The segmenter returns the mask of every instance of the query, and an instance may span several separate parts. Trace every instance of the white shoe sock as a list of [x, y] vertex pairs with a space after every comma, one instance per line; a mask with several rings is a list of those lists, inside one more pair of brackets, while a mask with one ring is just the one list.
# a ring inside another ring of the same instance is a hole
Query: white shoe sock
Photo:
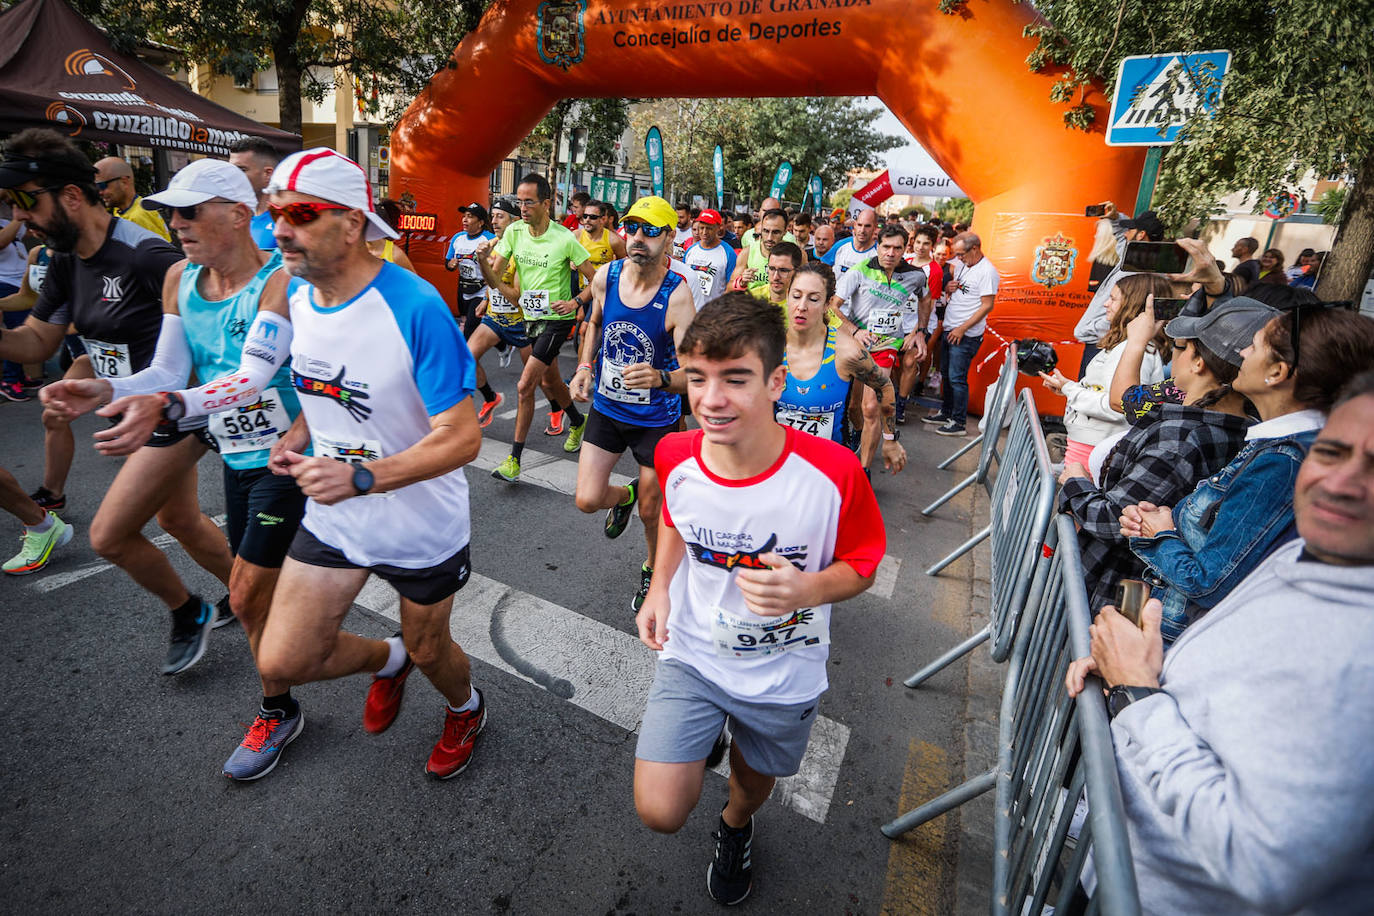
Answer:
[[45, 533], [52, 528], [58, 518], [50, 511], [45, 514], [43, 521], [36, 525], [32, 526], [26, 526], [28, 531], [39, 534]]
[[472, 711], [477, 709], [480, 702], [480, 694], [477, 688], [473, 685], [468, 701], [460, 707], [456, 708], [450, 704], [448, 708], [452, 711], [458, 713]]

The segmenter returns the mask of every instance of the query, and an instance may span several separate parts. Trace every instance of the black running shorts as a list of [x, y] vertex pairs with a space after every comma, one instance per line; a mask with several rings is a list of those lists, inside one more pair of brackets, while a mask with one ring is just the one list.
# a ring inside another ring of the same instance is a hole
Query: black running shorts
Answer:
[[233, 555], [257, 566], [275, 569], [280, 567], [289, 550], [304, 513], [306, 499], [293, 477], [276, 475], [266, 468], [236, 470], [225, 464], [223, 468], [226, 505], [226, 528]]
[[569, 316], [569, 320], [528, 322], [526, 326], [526, 336], [532, 343], [531, 357], [547, 365], [551, 365], [556, 359], [563, 344], [569, 339], [576, 324], [575, 318]]
[[588, 411], [583, 440], [613, 454], [621, 454], [628, 448], [639, 466], [653, 468], [656, 446], [663, 437], [678, 430], [678, 422], [666, 426], [644, 427], [625, 423], [606, 417], [593, 407]]
[[[470, 577], [469, 548], [466, 544], [458, 551], [437, 565], [426, 569], [406, 569], [383, 564], [367, 567], [374, 574], [391, 584], [402, 597], [421, 605], [435, 604], [453, 595], [464, 586]], [[319, 567], [347, 569], [364, 568], [352, 563], [337, 549], [321, 541], [302, 524], [291, 544], [288, 555], [298, 562]]]

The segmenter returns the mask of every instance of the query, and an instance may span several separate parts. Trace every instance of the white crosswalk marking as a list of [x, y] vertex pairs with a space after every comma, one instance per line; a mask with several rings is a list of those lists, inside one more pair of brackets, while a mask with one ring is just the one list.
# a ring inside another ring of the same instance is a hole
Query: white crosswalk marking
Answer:
[[[527, 447], [522, 454], [520, 482], [531, 484], [570, 496], [574, 495], [576, 490], [577, 468], [576, 459], [535, 451]], [[471, 467], [489, 471], [495, 469], [510, 453], [510, 444], [484, 436], [478, 457], [471, 462]], [[632, 478], [620, 474], [612, 474], [611, 482], [616, 485], [626, 485]], [[575, 512], [576, 508], [570, 505], [569, 510]]]
[[[450, 633], [469, 655], [531, 682], [628, 731], [637, 731], [654, 674], [655, 656], [636, 637], [548, 601], [475, 574], [456, 598]], [[851, 731], [843, 724], [822, 716], [817, 719], [798, 775], [779, 780], [774, 793], [780, 801], [814, 821], [825, 822]], [[399, 620], [399, 601], [391, 586], [372, 576], [355, 603], [393, 620]], [[729, 772], [724, 762], [717, 772]]]

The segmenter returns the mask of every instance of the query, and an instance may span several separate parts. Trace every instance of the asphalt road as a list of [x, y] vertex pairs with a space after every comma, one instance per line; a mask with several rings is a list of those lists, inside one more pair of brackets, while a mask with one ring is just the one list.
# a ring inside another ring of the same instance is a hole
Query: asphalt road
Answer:
[[[413, 677], [398, 721], [381, 737], [364, 733], [360, 718], [367, 680], [355, 678], [297, 688], [307, 725], [273, 774], [255, 784], [231, 784], [219, 771], [257, 709], [258, 686], [242, 631], [237, 625], [214, 632], [206, 657], [183, 676], [160, 676], [169, 618], [156, 601], [94, 555], [84, 535], [99, 501], [120, 466], [88, 447], [97, 419], [81, 419], [66, 515], [78, 536], [40, 575], [0, 580], [0, 636], [7, 701], [3, 706], [1, 891], [9, 912], [236, 912], [693, 913], [716, 910], [704, 889], [712, 830], [726, 795], [726, 780], [709, 773], [700, 806], [678, 836], [658, 836], [639, 824], [631, 797], [636, 702], [650, 653], [635, 642], [630, 604], [644, 547], [639, 521], [616, 542], [602, 536], [600, 515], [582, 516], [559, 486], [574, 469], [557, 440], [540, 435], [541, 409], [525, 465], [542, 465], [541, 483], [506, 484], [471, 468], [472, 562], [482, 586], [459, 593], [453, 619], [475, 642], [474, 678], [489, 700], [489, 723], [469, 770], [447, 783], [428, 780], [421, 770], [443, 722], [443, 700], [421, 676]], [[930, 521], [917, 511], [955, 478], [933, 467], [954, 445], [913, 420], [903, 431], [912, 462], [900, 476], [877, 474], [874, 481], [888, 529], [888, 554], [880, 587], [836, 609], [832, 634], [831, 687], [819, 710], [832, 724], [808, 786], [769, 804], [756, 820], [754, 892], [743, 909], [763, 913], [945, 913], [954, 909], [958, 822], [937, 823], [894, 845], [876, 828], [900, 812], [899, 794], [933, 794], [962, 776], [966, 681], [955, 674], [916, 693], [901, 687], [902, 677], [963, 634], [964, 616], [923, 569], [969, 534], [959, 502]], [[36, 402], [0, 406], [0, 461], [29, 489], [41, 480], [42, 439]], [[354, 632], [381, 637], [393, 631], [384, 592], [375, 590], [344, 622]], [[207, 515], [224, 511], [218, 457], [209, 454], [200, 466], [200, 494]], [[225, 590], [173, 544], [167, 551], [192, 588], [218, 600]], [[502, 457], [514, 421], [500, 418], [489, 429], [484, 459]], [[535, 632], [532, 665], [488, 650]], [[513, 396], [515, 369], [500, 370], [488, 356], [493, 385]], [[6, 544], [18, 526], [5, 518]]]

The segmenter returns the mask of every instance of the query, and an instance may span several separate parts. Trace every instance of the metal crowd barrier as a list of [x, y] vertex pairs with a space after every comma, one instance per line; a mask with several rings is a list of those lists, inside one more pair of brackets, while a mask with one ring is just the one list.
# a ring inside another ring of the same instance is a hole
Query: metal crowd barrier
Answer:
[[1031, 587], [1035, 566], [1053, 514], [1056, 489], [1056, 480], [1032, 395], [1024, 390], [1015, 404], [1012, 421], [992, 491], [988, 525], [927, 572], [934, 574], [991, 536], [992, 542], [991, 587], [991, 611], [988, 626], [905, 680], [905, 686], [914, 688], [988, 639], [992, 639], [992, 658], [997, 662], [1005, 661], [1011, 650], [1019, 616]]
[[960, 492], [977, 483], [986, 484], [994, 461], [999, 459], [997, 448], [1005, 415], [1014, 399], [1017, 376], [1016, 347], [1014, 343], [1008, 346], [1005, 359], [989, 398], [987, 412], [983, 420], [983, 429], [978, 436], [962, 447], [938, 466], [942, 470], [972, 449], [981, 445], [977, 469], [920, 512], [923, 516], [929, 516]]
[[[1061, 515], [1045, 543], [1050, 559], [1038, 564], [1023, 625], [1016, 636], [1001, 703], [998, 761], [993, 769], [881, 828], [892, 839], [996, 786], [992, 914], [1002, 916], [1045, 913], [1047, 903], [1057, 912], [1138, 916], [1140, 907], [1128, 842], [1125, 816], [1104, 700], [1096, 678], [1076, 700], [1068, 698], [1063, 682], [1070, 659], [1088, 654], [1090, 618], [1073, 520]], [[1075, 838], [1071, 829], [1078, 800], [1086, 793], [1088, 812]], [[1091, 890], [1081, 885], [1090, 853], [1094, 864]]]

